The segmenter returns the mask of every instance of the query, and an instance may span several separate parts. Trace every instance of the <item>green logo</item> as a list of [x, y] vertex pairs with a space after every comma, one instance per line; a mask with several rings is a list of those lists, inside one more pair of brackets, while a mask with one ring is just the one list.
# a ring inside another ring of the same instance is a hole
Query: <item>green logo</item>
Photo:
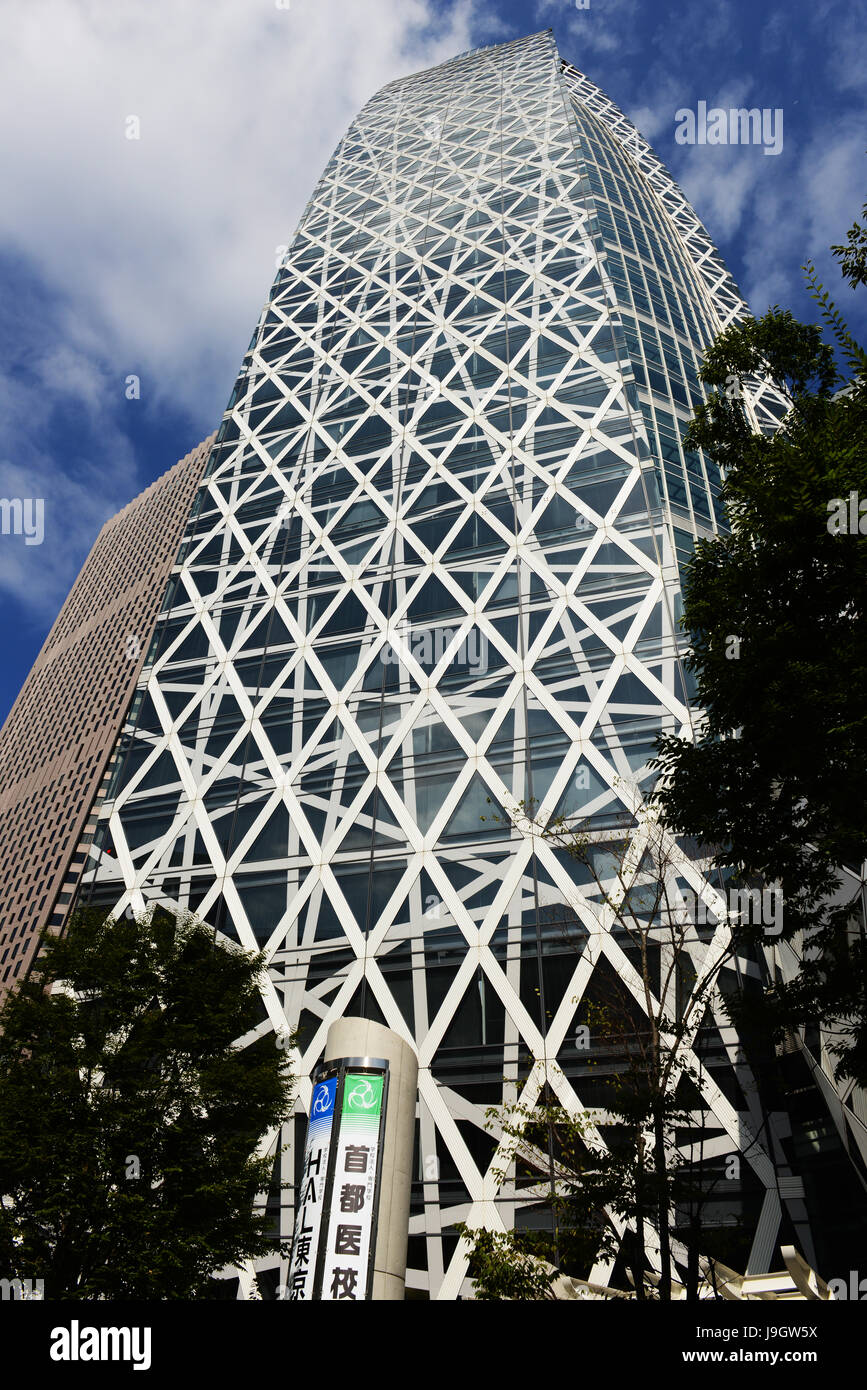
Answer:
[[348, 1114], [378, 1116], [381, 1108], [384, 1078], [380, 1076], [357, 1074], [347, 1074], [345, 1081], [342, 1110], [343, 1114]]

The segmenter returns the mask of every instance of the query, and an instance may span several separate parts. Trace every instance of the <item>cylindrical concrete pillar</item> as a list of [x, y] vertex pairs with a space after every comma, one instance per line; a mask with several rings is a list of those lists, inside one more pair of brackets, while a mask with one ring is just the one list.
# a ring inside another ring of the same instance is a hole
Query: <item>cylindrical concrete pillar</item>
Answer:
[[388, 1082], [372, 1292], [373, 1300], [400, 1300], [404, 1298], [418, 1064], [415, 1052], [397, 1033], [375, 1022], [362, 1018], [347, 1017], [336, 1021], [329, 1028], [324, 1056], [325, 1063], [351, 1057], [357, 1064], [367, 1058], [388, 1061]]

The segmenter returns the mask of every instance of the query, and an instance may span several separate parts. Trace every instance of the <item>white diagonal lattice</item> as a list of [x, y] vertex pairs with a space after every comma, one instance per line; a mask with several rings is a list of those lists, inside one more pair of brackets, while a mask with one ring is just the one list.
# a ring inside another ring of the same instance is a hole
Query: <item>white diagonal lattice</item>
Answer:
[[[563, 811], [604, 822], [641, 809], [656, 733], [690, 727], [690, 708], [676, 632], [679, 564], [693, 537], [717, 530], [719, 479], [710, 461], [681, 451], [702, 348], [743, 306], [702, 227], [647, 146], [596, 88], [560, 62], [550, 33], [472, 53], [383, 89], [359, 114], [317, 184], [246, 354], [164, 606], [93, 847], [92, 894], [120, 910], [158, 902], [194, 910], [229, 939], [266, 949], [271, 967], [257, 1037], [301, 1024], [299, 1112], [332, 1020], [363, 1008], [414, 1044], [420, 1058], [419, 1165], [411, 1219], [410, 1282], [441, 1298], [456, 1296], [466, 1270], [464, 1250], [442, 1232], [458, 1218], [500, 1225], [516, 1208], [515, 1186], [494, 1177], [505, 1153], [485, 1130], [486, 1107], [516, 1097], [534, 1103], [544, 1085], [576, 1111], [587, 1104], [589, 1076], [571, 1042], [577, 1010], [599, 971], [613, 970], [644, 1008], [640, 981], [609, 910], [520, 816], [521, 803], [537, 802], [536, 823]], [[716, 1162], [736, 1151], [768, 1211], [753, 1260], [764, 1258], [778, 1171], [735, 1039], [712, 999], [697, 1068], [706, 1151]], [[696, 865], [672, 844], [670, 878], [717, 899]], [[723, 926], [693, 943], [697, 968], [725, 946]], [[582, 927], [581, 950], [564, 943], [556, 908]], [[776, 400], [760, 382], [749, 401], [758, 421]], [[282, 1234], [291, 1234], [292, 1203], [281, 1212]], [[276, 1175], [293, 1176], [291, 1151]], [[250, 1269], [241, 1289], [255, 1297]]]

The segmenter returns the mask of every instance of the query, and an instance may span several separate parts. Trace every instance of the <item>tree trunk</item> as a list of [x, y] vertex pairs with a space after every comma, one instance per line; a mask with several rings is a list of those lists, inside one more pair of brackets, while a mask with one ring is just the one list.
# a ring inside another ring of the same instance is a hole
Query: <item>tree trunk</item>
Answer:
[[632, 1272], [636, 1293], [636, 1299], [645, 1300], [644, 1274], [646, 1261], [645, 1256], [645, 1248], [644, 1225], [643, 1219], [639, 1216], [636, 1221], [635, 1254], [632, 1264]]
[[689, 1228], [686, 1292], [686, 1301], [691, 1302], [698, 1301], [699, 1262], [700, 1221], [697, 1209], [691, 1216]]
[[644, 1224], [643, 1137], [639, 1128], [637, 1133], [635, 1181], [636, 1217], [635, 1257], [632, 1271], [638, 1300], [645, 1300], [644, 1274], [646, 1263]]
[[669, 1220], [669, 1188], [665, 1144], [664, 1118], [661, 1098], [654, 1107], [654, 1163], [658, 1188], [658, 1225], [661, 1275], [660, 1280], [660, 1300], [671, 1301], [671, 1262]]

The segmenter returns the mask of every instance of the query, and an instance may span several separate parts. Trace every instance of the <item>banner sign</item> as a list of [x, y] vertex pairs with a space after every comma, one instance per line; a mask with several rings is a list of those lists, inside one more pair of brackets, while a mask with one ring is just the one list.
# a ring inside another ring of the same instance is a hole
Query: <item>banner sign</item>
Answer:
[[315, 1074], [302, 1171], [298, 1189], [295, 1232], [289, 1266], [287, 1297], [292, 1300], [361, 1301], [371, 1297], [382, 1144], [388, 1087], [388, 1063], [370, 1058], [347, 1058], [326, 1062]]
[[367, 1299], [370, 1295], [381, 1138], [381, 1123], [384, 1116], [385, 1074], [351, 1070], [344, 1074], [339, 1127], [334, 1152], [335, 1156], [323, 1269], [321, 1299], [330, 1301]]
[[289, 1270], [288, 1297], [292, 1300], [312, 1300], [314, 1296], [314, 1280], [325, 1201], [338, 1077], [334, 1075], [314, 1083], [296, 1218], [295, 1233]]

